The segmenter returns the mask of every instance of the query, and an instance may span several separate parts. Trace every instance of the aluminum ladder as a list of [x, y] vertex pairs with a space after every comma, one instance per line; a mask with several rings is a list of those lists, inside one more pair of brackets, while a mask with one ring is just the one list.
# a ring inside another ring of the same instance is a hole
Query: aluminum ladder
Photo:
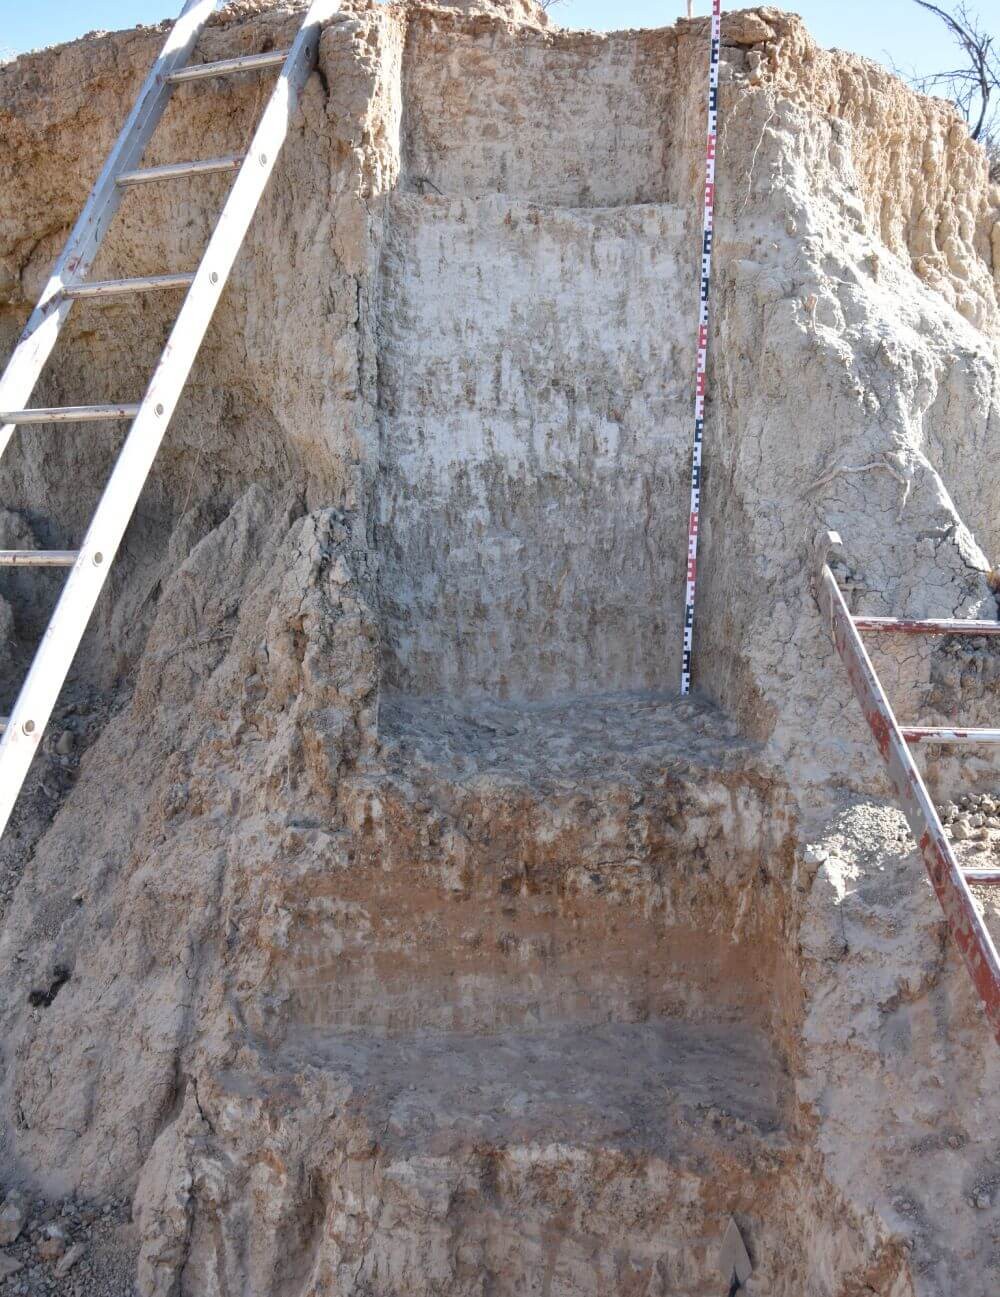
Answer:
[[[339, 8], [340, 0], [312, 0], [290, 49], [206, 63], [189, 62], [197, 41], [218, 0], [186, 0], [23, 332], [0, 381], [0, 456], [5, 452], [16, 426], [128, 420], [131, 425], [79, 551], [0, 551], [0, 566], [68, 568], [67, 580], [10, 716], [0, 723], [0, 828], [3, 832], [215, 310], [286, 137], [306, 83], [317, 64], [321, 27]], [[55, 408], [26, 408], [74, 301], [169, 290], [187, 290], [180, 311], [141, 402]], [[87, 276], [125, 192], [134, 186], [162, 183], [223, 172], [236, 175], [197, 270], [111, 281], [87, 281]], [[177, 85], [187, 81], [280, 69], [278, 78], [246, 154], [141, 169], [141, 158]]]
[[831, 559], [844, 556], [841, 538], [836, 532], [824, 532], [818, 540], [814, 577], [816, 597], [880, 753], [887, 766], [896, 797], [915, 838], [952, 935], [965, 962], [995, 1037], [1000, 1043], [1000, 958], [969, 885], [1000, 885], [1000, 869], [963, 869], [958, 863], [909, 746], [924, 742], [952, 744], [1000, 742], [999, 729], [967, 729], [900, 726], [862, 640], [862, 632], [981, 636], [1000, 635], [1000, 622], [965, 619], [919, 620], [853, 616], [831, 568]]

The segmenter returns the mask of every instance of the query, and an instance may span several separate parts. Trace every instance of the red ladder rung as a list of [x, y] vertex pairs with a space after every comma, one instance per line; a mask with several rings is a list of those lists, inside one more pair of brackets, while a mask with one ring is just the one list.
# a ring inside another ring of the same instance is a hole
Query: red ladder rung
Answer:
[[930, 742], [948, 744], [1000, 743], [1000, 729], [983, 728], [916, 727], [900, 726], [903, 738], [909, 743]]
[[860, 631], [908, 634], [985, 636], [1000, 635], [1000, 621], [949, 619], [927, 619], [923, 620], [886, 617], [854, 617], [854, 625]]

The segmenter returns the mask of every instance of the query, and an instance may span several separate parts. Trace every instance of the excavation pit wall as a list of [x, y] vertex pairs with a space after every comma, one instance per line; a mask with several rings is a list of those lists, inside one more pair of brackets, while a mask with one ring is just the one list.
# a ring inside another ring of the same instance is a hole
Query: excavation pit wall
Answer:
[[[841, 529], [866, 613], [989, 614], [995, 456], [985, 454], [995, 414], [994, 192], [947, 107], [915, 97], [874, 65], [817, 50], [799, 24], [770, 10], [727, 16], [724, 38], [715, 317], [698, 630], [699, 703], [676, 704], [703, 157], [705, 22], [650, 33], [563, 33], [528, 12], [384, 6], [351, 9], [323, 32], [320, 67], [219, 311], [1, 855], [4, 1164], [23, 1182], [98, 1196], [134, 1186], [142, 1294], [235, 1291], [512, 1292], [543, 1275], [553, 1291], [716, 1291], [715, 1249], [731, 1213], [749, 1240], [762, 1293], [975, 1293], [992, 1260], [979, 1213], [995, 1174], [988, 1122], [967, 1118], [995, 1088], [995, 1063], [921, 871], [877, 795], [883, 775], [810, 594], [810, 547], [818, 529]], [[8, 350], [163, 35], [141, 30], [77, 43], [0, 68], [2, 335]], [[2, 468], [4, 545], [76, 544], [116, 442], [22, 433]], [[166, 300], [74, 311], [39, 402], [114, 399], [140, 391], [172, 316]], [[189, 267], [223, 192], [205, 186], [130, 197], [96, 271], [107, 277]], [[153, 162], [227, 152], [263, 100], [256, 80], [189, 86], [170, 110]], [[908, 717], [962, 698], [985, 714], [990, 692], [938, 658], [887, 642], [881, 665]], [[203, 43], [207, 59], [287, 44], [295, 14], [285, 5], [236, 5], [219, 16]], [[9, 696], [53, 596], [16, 576], [0, 587], [15, 635], [1, 664]], [[829, 813], [842, 800], [863, 810], [849, 833]], [[898, 141], [885, 170], [877, 146], [887, 131]]]
[[789, 810], [781, 783], [710, 707], [642, 696], [615, 695], [569, 706], [485, 706], [463, 712], [401, 699], [383, 700], [380, 720], [385, 768], [341, 783], [338, 799], [346, 828], [332, 857], [300, 833], [269, 971], [278, 1034], [290, 1024], [398, 1032], [425, 1028], [471, 1032], [542, 1029], [561, 1024], [639, 1023], [666, 1017], [752, 1023], [783, 1042], [798, 1013], [794, 973], [784, 953], [784, 888], [794, 867]]
[[374, 498], [388, 684], [410, 694], [519, 699], [560, 698], [609, 690], [662, 689], [679, 671], [681, 613], [663, 594], [683, 580], [686, 470], [690, 436], [691, 328], [679, 304], [691, 295], [692, 250], [686, 178], [680, 179], [676, 135], [683, 122], [674, 31], [623, 33], [613, 38], [499, 26], [491, 19], [428, 10], [408, 15], [400, 77], [400, 177], [386, 201], [380, 256], [379, 469]]

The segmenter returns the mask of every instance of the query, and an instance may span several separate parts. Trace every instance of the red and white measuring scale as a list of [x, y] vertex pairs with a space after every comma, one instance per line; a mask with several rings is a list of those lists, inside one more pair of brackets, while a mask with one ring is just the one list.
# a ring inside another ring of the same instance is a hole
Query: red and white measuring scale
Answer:
[[691, 495], [689, 521], [681, 689], [682, 697], [690, 694], [691, 682], [699, 525], [700, 519], [702, 459], [709, 331], [709, 315], [714, 217], [719, 73], [721, 38], [721, 0], [712, 0], [707, 139], [700, 283], [699, 323], [697, 341], [694, 436], [691, 469]]

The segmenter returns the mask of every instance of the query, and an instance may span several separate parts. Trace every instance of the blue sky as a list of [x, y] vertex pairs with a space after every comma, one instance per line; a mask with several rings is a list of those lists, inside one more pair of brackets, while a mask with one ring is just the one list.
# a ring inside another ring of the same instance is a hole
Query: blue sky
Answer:
[[[800, 0], [786, 6], [803, 15], [817, 39], [826, 45], [855, 50], [884, 62], [895, 60], [897, 66], [929, 71], [940, 65], [943, 50], [940, 24], [909, 0]], [[0, 52], [10, 54], [74, 38], [89, 30], [122, 28], [177, 15], [182, 0], [87, 0], [41, 0], [33, 4], [18, 0], [0, 0]], [[666, 25], [685, 10], [683, 0], [561, 0], [552, 15], [561, 25], [602, 29]], [[695, 0], [695, 13], [709, 13], [709, 0]], [[980, 0], [979, 13], [988, 14], [997, 0]]]

